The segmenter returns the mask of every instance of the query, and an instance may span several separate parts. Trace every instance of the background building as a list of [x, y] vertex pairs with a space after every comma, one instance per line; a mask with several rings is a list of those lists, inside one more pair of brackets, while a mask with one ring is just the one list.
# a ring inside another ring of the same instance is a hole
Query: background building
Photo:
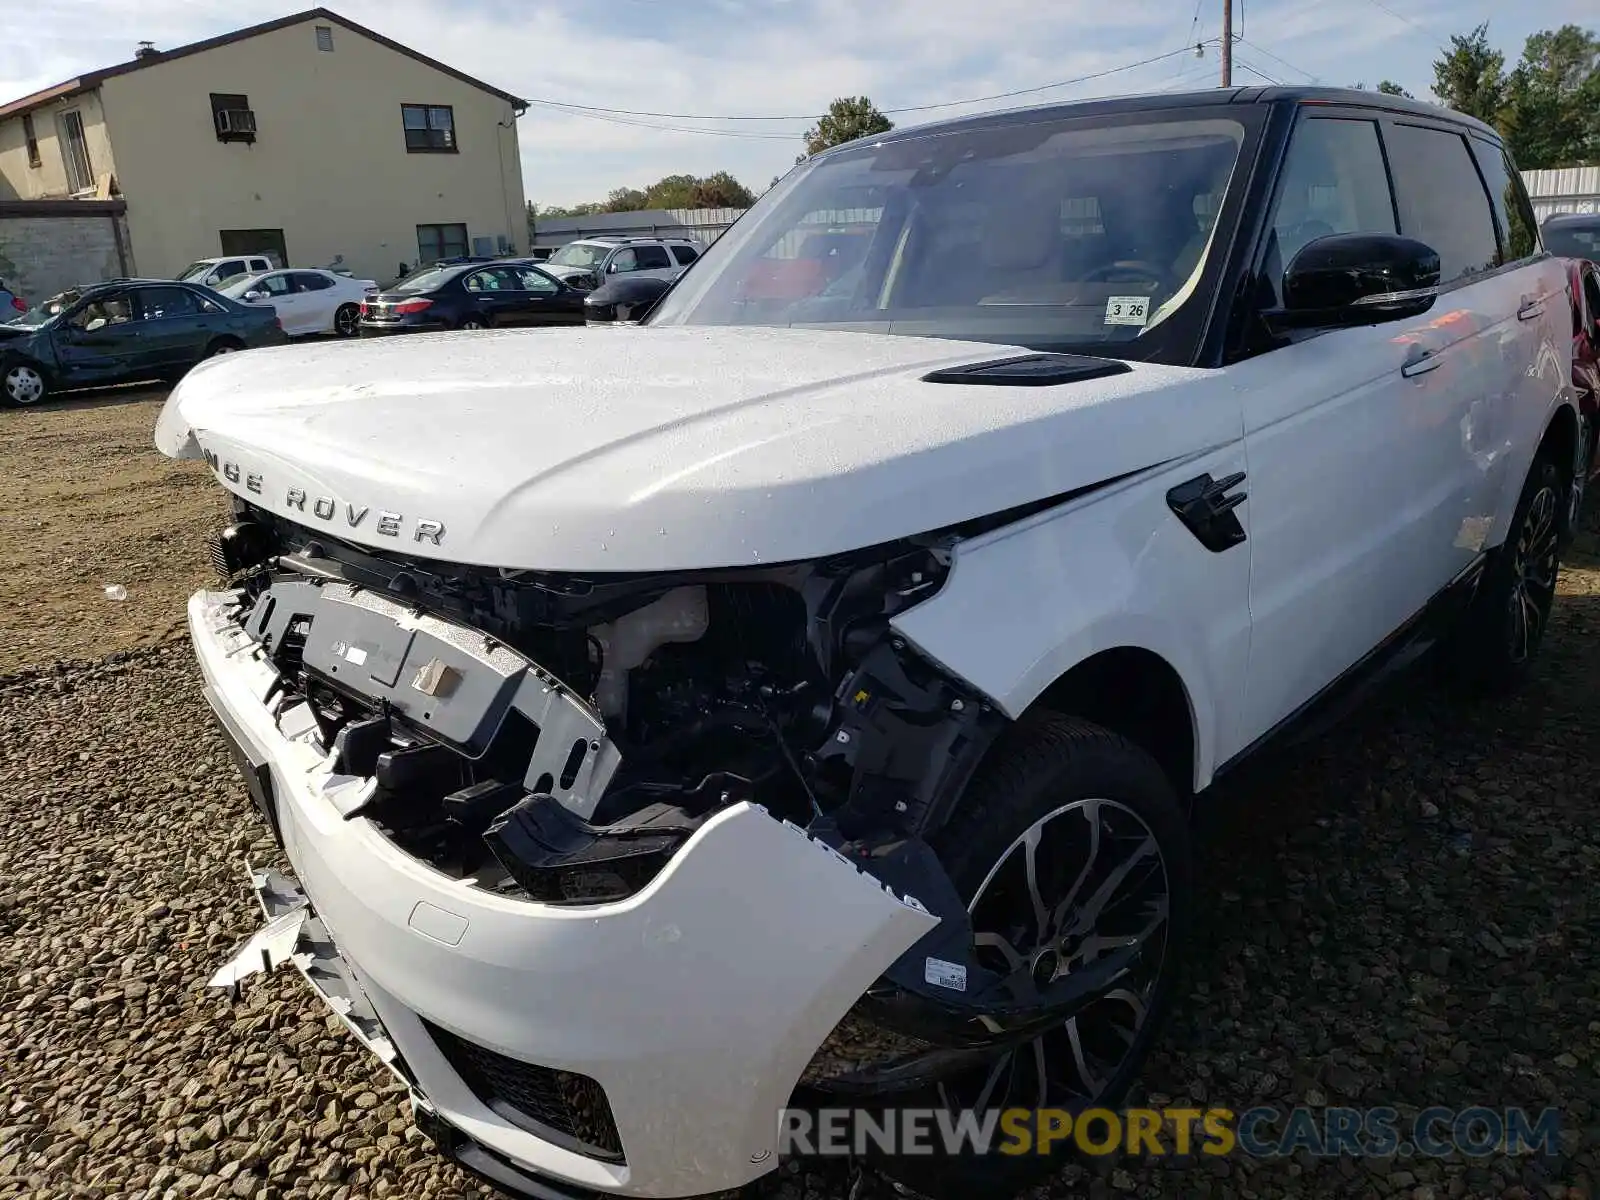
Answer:
[[[124, 201], [127, 239], [120, 262], [131, 273], [169, 277], [197, 258], [249, 252], [274, 254], [287, 265], [340, 267], [382, 281], [422, 258], [523, 251], [528, 241], [516, 122], [527, 102], [320, 8], [170, 51], [143, 46], [133, 59], [0, 106], [0, 221], [0, 260], [10, 261], [12, 275], [28, 274], [21, 261], [60, 249], [36, 244], [36, 231], [21, 245], [13, 224], [32, 200]], [[34, 229], [65, 229], [56, 218]]]

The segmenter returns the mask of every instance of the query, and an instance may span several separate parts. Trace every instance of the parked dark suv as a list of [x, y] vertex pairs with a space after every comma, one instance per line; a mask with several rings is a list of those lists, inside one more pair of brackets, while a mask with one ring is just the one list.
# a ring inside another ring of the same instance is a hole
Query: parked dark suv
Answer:
[[58, 389], [149, 379], [174, 379], [206, 357], [286, 342], [286, 336], [274, 311], [243, 305], [207, 288], [172, 281], [122, 279], [70, 289], [0, 326], [0, 401], [13, 405], [34, 404]]

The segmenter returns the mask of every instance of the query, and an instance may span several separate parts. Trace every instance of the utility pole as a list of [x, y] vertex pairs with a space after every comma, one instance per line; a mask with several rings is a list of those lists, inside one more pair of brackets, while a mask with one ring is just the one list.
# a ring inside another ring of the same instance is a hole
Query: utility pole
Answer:
[[1228, 87], [1232, 86], [1232, 45], [1233, 41], [1232, 22], [1232, 10], [1233, 0], [1223, 0], [1223, 7], [1221, 41], [1221, 87]]

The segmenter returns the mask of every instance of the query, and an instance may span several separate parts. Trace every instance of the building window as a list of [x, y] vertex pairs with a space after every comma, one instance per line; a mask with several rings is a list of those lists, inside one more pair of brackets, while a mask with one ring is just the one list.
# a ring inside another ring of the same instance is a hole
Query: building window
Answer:
[[255, 113], [250, 109], [248, 97], [242, 94], [221, 94], [211, 93], [210, 102], [217, 139], [223, 142], [239, 142], [253, 143], [256, 139]]
[[81, 117], [77, 109], [56, 114], [56, 123], [70, 192], [88, 191], [95, 184]]
[[40, 168], [42, 164], [32, 113], [25, 113], [22, 117], [22, 124], [25, 137], [28, 159], [28, 163], [31, 168]]
[[452, 106], [416, 105], [404, 104], [402, 108], [403, 123], [407, 152], [412, 153], [456, 153], [457, 149]]
[[333, 43], [333, 32], [331, 26], [319, 25], [315, 27], [316, 46], [319, 51], [332, 52], [334, 48]]
[[468, 255], [468, 239], [466, 224], [434, 224], [417, 226], [419, 253], [419, 266], [445, 259]]

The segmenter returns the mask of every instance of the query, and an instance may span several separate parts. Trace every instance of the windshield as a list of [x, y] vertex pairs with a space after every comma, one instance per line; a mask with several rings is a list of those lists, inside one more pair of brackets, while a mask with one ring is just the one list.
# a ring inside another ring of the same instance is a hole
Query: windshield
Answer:
[[202, 278], [218, 265], [215, 260], [200, 260], [189, 265], [177, 277], [179, 281], [190, 281]]
[[1188, 362], [1204, 319], [1214, 238], [1245, 139], [1260, 117], [1248, 108], [1222, 117], [1207, 109], [960, 129], [844, 151], [793, 172], [705, 252], [698, 266], [667, 294], [649, 324], [818, 326], [1018, 344], [1040, 351], [1087, 351], [1172, 362]]
[[1557, 257], [1587, 259], [1600, 261], [1600, 214], [1590, 222], [1564, 222], [1544, 227], [1540, 232], [1545, 248]]
[[461, 273], [463, 268], [455, 265], [445, 267], [429, 267], [416, 271], [395, 283], [387, 291], [405, 294], [415, 294], [433, 291], [454, 276]]
[[251, 290], [256, 283], [263, 278], [266, 272], [255, 272], [237, 276], [220, 283], [215, 290], [224, 295], [236, 298]]
[[75, 290], [70, 290], [51, 297], [24, 313], [5, 323], [15, 326], [38, 327], [57, 316], [77, 302], [81, 293]]
[[589, 268], [600, 266], [613, 247], [604, 245], [589, 245], [581, 243], [572, 243], [560, 248], [547, 260], [550, 265]]

